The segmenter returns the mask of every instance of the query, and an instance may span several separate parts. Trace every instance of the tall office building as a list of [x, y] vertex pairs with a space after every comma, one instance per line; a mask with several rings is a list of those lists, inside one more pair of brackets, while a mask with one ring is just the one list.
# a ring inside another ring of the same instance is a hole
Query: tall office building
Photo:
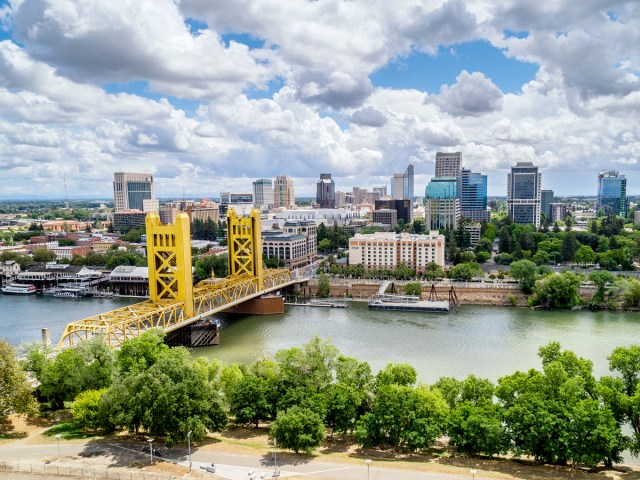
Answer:
[[274, 208], [284, 208], [289, 209], [295, 207], [295, 200], [293, 180], [288, 176], [277, 176], [274, 185], [274, 189], [273, 202]]
[[331, 177], [331, 174], [324, 173], [320, 174], [320, 178], [317, 184], [317, 190], [316, 201], [320, 208], [335, 208], [335, 184]]
[[459, 181], [457, 177], [449, 177], [433, 178], [427, 186], [425, 193], [425, 225], [428, 230], [437, 230], [441, 228], [448, 229], [453, 229], [457, 228], [461, 213], [460, 208], [460, 198], [458, 194], [458, 189]]
[[538, 170], [538, 167], [529, 162], [517, 162], [517, 164], [511, 168], [507, 181], [507, 214], [512, 218], [515, 223], [524, 224], [533, 224], [537, 229], [540, 225], [541, 201], [541, 174]]
[[553, 203], [554, 195], [554, 190], [541, 190], [541, 213], [545, 214], [549, 222], [553, 221], [552, 220], [552, 211], [551, 204]]
[[409, 164], [403, 175], [403, 198], [413, 200], [414, 198], [414, 166], [411, 164]]
[[391, 180], [391, 195], [393, 199], [400, 200], [404, 198], [404, 174], [394, 174]]
[[598, 212], [611, 213], [622, 216], [626, 216], [628, 209], [628, 199], [626, 191], [627, 181], [625, 175], [620, 175], [618, 171], [605, 171], [598, 174], [598, 193], [597, 206]]
[[413, 221], [413, 213], [412, 204], [411, 200], [405, 199], [384, 199], [380, 200], [375, 200], [375, 210], [387, 210], [391, 209], [396, 211], [398, 220], [402, 219], [405, 224], [407, 224]]
[[152, 174], [135, 173], [115, 172], [113, 185], [114, 189], [114, 206], [115, 212], [126, 210], [135, 210], [144, 211], [144, 200], [155, 199], [153, 179]]
[[272, 179], [261, 178], [253, 182], [253, 191], [254, 203], [257, 208], [264, 212], [267, 212], [273, 208], [274, 200], [274, 191]]
[[410, 163], [404, 173], [395, 173], [391, 179], [391, 195], [393, 199], [406, 199], [413, 200], [414, 196], [414, 167]]
[[482, 174], [476, 173], [468, 169], [461, 168], [460, 195], [460, 200], [461, 218], [479, 222], [490, 220], [490, 210], [487, 209], [487, 176]]
[[436, 152], [435, 171], [435, 177], [439, 178], [446, 177], [451, 177], [460, 178], [461, 164], [461, 152], [446, 153], [440, 152]]

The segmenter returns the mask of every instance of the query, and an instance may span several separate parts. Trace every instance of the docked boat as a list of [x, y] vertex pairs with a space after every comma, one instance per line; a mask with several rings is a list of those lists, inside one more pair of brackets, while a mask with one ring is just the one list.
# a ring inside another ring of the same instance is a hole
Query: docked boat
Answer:
[[1, 288], [1, 291], [6, 294], [16, 294], [21, 295], [36, 294], [36, 285], [31, 284], [12, 283]]
[[87, 295], [86, 289], [81, 287], [59, 287], [53, 292], [53, 296], [59, 298], [81, 298]]

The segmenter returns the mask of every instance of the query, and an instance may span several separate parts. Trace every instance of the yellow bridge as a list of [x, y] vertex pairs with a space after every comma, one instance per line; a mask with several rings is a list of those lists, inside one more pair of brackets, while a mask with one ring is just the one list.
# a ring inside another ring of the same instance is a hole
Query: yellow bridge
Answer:
[[147, 216], [146, 223], [150, 300], [67, 324], [58, 346], [59, 350], [100, 333], [110, 346], [117, 347], [126, 339], [138, 336], [150, 328], [163, 328], [165, 332], [176, 330], [251, 299], [299, 282], [293, 279], [288, 269], [263, 269], [259, 211], [253, 210], [249, 218], [241, 218], [230, 208], [227, 218], [227, 228], [229, 267], [229, 276], [224, 279], [209, 279], [194, 287], [192, 281], [190, 234], [190, 222], [186, 213], [179, 213], [173, 225], [162, 225], [157, 214], [152, 213]]

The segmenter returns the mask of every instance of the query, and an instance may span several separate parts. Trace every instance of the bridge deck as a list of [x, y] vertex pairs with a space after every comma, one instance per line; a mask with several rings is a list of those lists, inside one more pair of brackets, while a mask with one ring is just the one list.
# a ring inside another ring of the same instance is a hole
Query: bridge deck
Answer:
[[106, 343], [117, 348], [125, 340], [139, 335], [150, 328], [162, 328], [166, 331], [171, 331], [185, 326], [248, 300], [299, 282], [291, 277], [291, 271], [282, 269], [263, 270], [263, 288], [259, 289], [258, 278], [249, 276], [242, 276], [204, 282], [195, 287], [193, 293], [194, 315], [188, 318], [184, 318], [183, 303], [174, 303], [162, 305], [149, 300], [77, 321], [68, 324], [57, 347], [62, 348], [73, 345], [77, 341], [87, 339], [97, 334], [103, 334]]

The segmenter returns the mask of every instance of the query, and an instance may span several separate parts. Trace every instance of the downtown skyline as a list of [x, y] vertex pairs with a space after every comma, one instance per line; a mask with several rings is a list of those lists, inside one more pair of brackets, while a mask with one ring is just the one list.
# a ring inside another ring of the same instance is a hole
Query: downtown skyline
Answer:
[[432, 177], [436, 152], [462, 152], [462, 165], [488, 175], [488, 196], [506, 196], [507, 171], [519, 161], [530, 161], [541, 167], [543, 187], [562, 195], [596, 195], [599, 171], [615, 169], [627, 175], [629, 195], [640, 194], [640, 130], [636, 122], [640, 107], [640, 6], [630, 1], [592, 2], [509, 0], [499, 5], [483, 0], [382, 3], [328, 1], [304, 2], [239, 1], [235, 3], [157, 0], [153, 2], [61, 2], [54, 0], [0, 0], [0, 198], [63, 198], [65, 176], [70, 197], [109, 197], [113, 171], [144, 171], [154, 175], [158, 197], [189, 195], [216, 197], [219, 191], [245, 191], [255, 179], [291, 175], [299, 197], [313, 197], [319, 172], [331, 173], [337, 190], [388, 185], [391, 174], [414, 164], [416, 192], [421, 192]]

